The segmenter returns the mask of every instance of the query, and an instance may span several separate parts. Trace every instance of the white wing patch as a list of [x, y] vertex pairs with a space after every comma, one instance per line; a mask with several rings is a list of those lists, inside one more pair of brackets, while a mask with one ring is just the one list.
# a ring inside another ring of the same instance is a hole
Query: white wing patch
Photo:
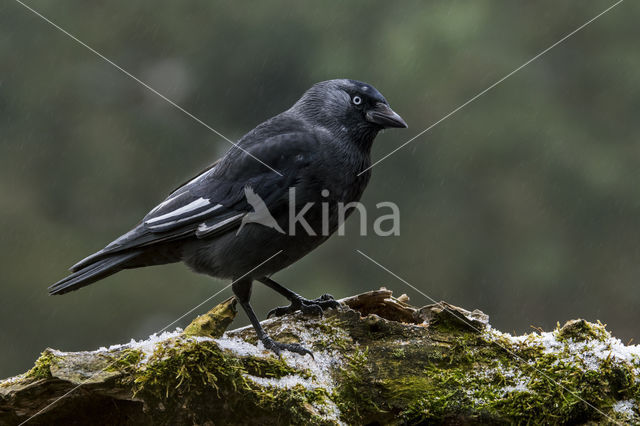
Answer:
[[153, 218], [146, 221], [147, 224], [151, 224], [165, 220], [175, 216], [179, 216], [185, 213], [187, 213], [200, 208], [206, 206], [210, 204], [209, 200], [205, 199], [201, 197], [194, 201], [188, 204], [170, 212]]
[[222, 207], [222, 204], [218, 204], [212, 205], [211, 201], [201, 197], [179, 208], [159, 216], [146, 220], [145, 225], [152, 230], [156, 230], [160, 228], [170, 227], [183, 222], [196, 219]]
[[190, 191], [184, 191], [180, 192], [181, 189], [187, 186], [195, 183], [203, 179], [208, 176], [215, 171], [215, 165], [209, 169], [206, 170], [173, 192], [174, 193], [181, 192], [176, 195], [171, 194], [167, 199], [158, 205], [149, 212], [149, 215], [153, 214], [161, 209], [165, 206], [182, 196], [188, 196]]
[[196, 235], [198, 238], [202, 238], [208, 235], [213, 233], [218, 230], [225, 227], [227, 225], [232, 223], [238, 219], [245, 215], [245, 213], [240, 213], [238, 214], [223, 220], [210, 225], [205, 222], [199, 225], [196, 231]]
[[184, 195], [188, 195], [188, 192], [184, 192], [177, 195], [173, 196], [170, 197], [158, 205], [149, 212], [149, 214], [152, 214], [156, 212], [170, 203], [180, 197]]

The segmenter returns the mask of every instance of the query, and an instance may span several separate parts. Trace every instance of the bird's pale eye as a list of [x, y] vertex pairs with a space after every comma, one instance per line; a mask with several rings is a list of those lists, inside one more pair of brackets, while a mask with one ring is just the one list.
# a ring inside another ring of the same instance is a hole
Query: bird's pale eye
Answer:
[[356, 95], [352, 98], [352, 102], [356, 105], [360, 105], [362, 102], [362, 98]]

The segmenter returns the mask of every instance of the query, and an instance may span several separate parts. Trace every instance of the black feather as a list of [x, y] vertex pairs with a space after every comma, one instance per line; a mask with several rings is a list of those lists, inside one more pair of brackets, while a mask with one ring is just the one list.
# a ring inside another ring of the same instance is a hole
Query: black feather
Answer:
[[62, 294], [73, 291], [102, 279], [126, 268], [126, 263], [138, 257], [142, 253], [142, 249], [141, 250], [114, 255], [91, 264], [85, 268], [81, 269], [50, 286], [48, 289], [51, 295]]
[[[172, 192], [166, 200], [149, 212], [137, 226], [102, 249], [77, 263], [70, 270], [74, 273], [50, 287], [51, 294], [60, 294], [89, 284], [123, 269], [182, 261], [197, 271], [224, 278], [241, 276], [280, 249], [285, 253], [269, 264], [268, 270], [264, 268], [254, 272], [269, 275], [291, 264], [326, 240], [327, 235], [285, 235], [260, 225], [251, 223], [236, 235], [244, 216], [254, 210], [245, 197], [245, 188], [249, 187], [260, 197], [282, 229], [288, 229], [289, 203], [289, 189], [296, 189], [296, 207], [310, 203], [317, 205], [327, 200], [320, 195], [323, 190], [329, 191], [333, 210], [337, 203], [347, 203], [359, 200], [370, 178], [370, 171], [362, 172], [370, 165], [370, 149], [376, 135], [384, 126], [367, 119], [367, 109], [381, 104], [388, 105], [383, 96], [372, 86], [353, 80], [344, 79], [321, 82], [313, 86], [289, 109], [259, 125], [244, 136], [221, 158], [200, 174]], [[309, 219], [312, 228], [320, 232], [320, 215], [312, 212]], [[329, 230], [337, 230], [337, 223], [329, 223]], [[354, 104], [355, 95], [363, 101]]]
[[[353, 80], [342, 79], [316, 83], [291, 108], [259, 125], [243, 137], [222, 158], [200, 174], [171, 193], [167, 199], [149, 212], [137, 226], [102, 249], [72, 266], [72, 274], [49, 287], [50, 294], [61, 294], [78, 289], [124, 269], [164, 264], [182, 261], [194, 270], [214, 277], [234, 279], [233, 291], [246, 312], [264, 345], [278, 353], [283, 348], [303, 354], [311, 352], [299, 346], [274, 342], [261, 327], [249, 303], [252, 282], [257, 279], [289, 298], [293, 307], [308, 303], [332, 308], [339, 304], [335, 301], [302, 301], [302, 297], [269, 279], [270, 275], [290, 265], [323, 243], [339, 226], [338, 206], [359, 200], [370, 178], [370, 153], [373, 140], [381, 129], [391, 127], [406, 127], [404, 120], [390, 108], [383, 96], [373, 86]], [[308, 214], [305, 218], [307, 232], [299, 232], [289, 216], [304, 205]], [[251, 218], [251, 212], [265, 211], [269, 213], [269, 225]], [[329, 204], [326, 224], [323, 203]]]

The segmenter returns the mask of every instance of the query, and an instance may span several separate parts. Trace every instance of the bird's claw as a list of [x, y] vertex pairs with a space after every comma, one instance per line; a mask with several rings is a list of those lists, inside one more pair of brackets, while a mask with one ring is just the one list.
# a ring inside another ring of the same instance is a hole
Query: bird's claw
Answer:
[[325, 294], [320, 297], [312, 300], [300, 297], [292, 300], [290, 305], [288, 306], [277, 307], [273, 309], [267, 314], [267, 318], [274, 316], [279, 317], [284, 315], [293, 313], [299, 310], [304, 314], [323, 317], [322, 316], [325, 309], [340, 307], [340, 303], [335, 300], [330, 294]]
[[290, 312], [290, 306], [282, 306], [274, 308], [267, 313], [267, 318], [271, 318], [272, 316], [279, 317], [284, 315]]
[[262, 340], [264, 347], [272, 351], [279, 356], [281, 355], [281, 351], [285, 350], [291, 352], [297, 353], [301, 355], [311, 355], [312, 358], [314, 358], [313, 353], [309, 350], [305, 348], [301, 345], [296, 343], [289, 344], [275, 341], [269, 337], [266, 337]]

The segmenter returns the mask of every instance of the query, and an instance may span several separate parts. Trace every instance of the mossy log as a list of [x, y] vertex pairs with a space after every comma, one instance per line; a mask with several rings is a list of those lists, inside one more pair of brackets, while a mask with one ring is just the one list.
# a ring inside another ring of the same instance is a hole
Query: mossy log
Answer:
[[410, 305], [406, 296], [394, 298], [389, 290], [381, 289], [341, 300], [343, 308], [327, 311], [322, 318], [310, 318], [299, 313], [263, 322], [265, 329], [277, 340], [300, 343], [313, 350], [314, 357], [288, 353], [278, 357], [263, 348], [250, 327], [225, 332], [236, 313], [235, 299], [227, 300], [193, 322], [186, 329], [89, 352], [64, 352], [46, 349], [29, 372], [0, 382], [0, 425], [19, 424], [30, 418], [28, 424], [216, 424], [531, 424], [593, 424], [640, 423], [640, 347], [624, 345], [601, 325], [575, 319], [553, 331], [514, 336], [491, 329], [486, 314], [454, 307], [443, 302], [419, 308]]

